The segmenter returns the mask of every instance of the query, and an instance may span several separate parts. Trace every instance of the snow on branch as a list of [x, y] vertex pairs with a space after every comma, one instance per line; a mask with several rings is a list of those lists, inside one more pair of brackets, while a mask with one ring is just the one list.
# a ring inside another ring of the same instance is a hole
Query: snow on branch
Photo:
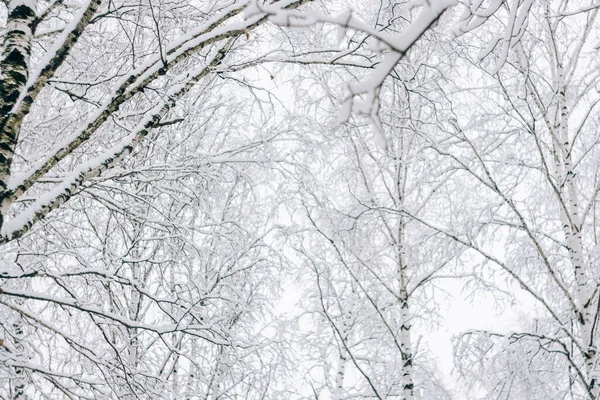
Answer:
[[[534, 0], [513, 0], [512, 4], [509, 9], [509, 15], [503, 32], [489, 41], [487, 46], [479, 52], [479, 58], [482, 60], [490, 55], [495, 49], [499, 49], [495, 65], [491, 73], [496, 74], [507, 61], [509, 50], [517, 44], [521, 39], [527, 27], [529, 14]], [[460, 23], [455, 32], [457, 36], [470, 32], [481, 26], [485, 23], [495, 14], [496, 14], [502, 5], [509, 2], [502, 0], [492, 0], [487, 8], [482, 8], [483, 0], [477, 0], [466, 8], [460, 19]]]
[[380, 45], [379, 49], [385, 54], [384, 58], [373, 70], [365, 80], [349, 85], [349, 94], [344, 101], [338, 115], [339, 122], [344, 122], [348, 120], [352, 111], [369, 117], [372, 122], [376, 132], [377, 144], [382, 148], [386, 148], [386, 140], [378, 114], [379, 106], [379, 90], [387, 77], [412, 46], [440, 17], [445, 10], [455, 4], [455, 0], [415, 0], [411, 2], [411, 7], [421, 7], [420, 13], [403, 32], [392, 34], [374, 29], [369, 26], [353, 15], [350, 10], [333, 17], [311, 10], [298, 11], [282, 8], [284, 2], [268, 5], [260, 5], [256, 1], [246, 8], [246, 15], [250, 17], [258, 13], [269, 15], [269, 20], [277, 25], [291, 27], [306, 27], [321, 23], [329, 23], [339, 27], [339, 34], [342, 38], [346, 29], [350, 29], [362, 32], [378, 40]]
[[202, 78], [212, 71], [224, 58], [234, 39], [230, 39], [215, 50], [211, 62], [206, 65], [201, 65], [192, 71], [185, 71], [178, 76], [180, 83], [172, 85], [163, 100], [152, 108], [129, 134], [114, 147], [89, 161], [80, 165], [59, 185], [42, 196], [29, 207], [3, 225], [1, 230], [0, 243], [4, 243], [20, 237], [28, 231], [38, 221], [43, 218], [50, 212], [62, 205], [81, 189], [84, 183], [113, 167], [132, 152], [135, 146], [139, 144], [146, 136], [150, 130], [159, 126], [161, 121], [180, 98], [188, 92]]
[[[29, 67], [18, 66], [19, 71], [24, 70], [24, 76], [18, 80], [24, 84], [3, 86], [17, 89], [10, 97], [12, 101], [0, 101], [1, 108], [6, 110], [6, 115], [0, 115], [0, 142], [7, 141], [5, 154], [0, 151], [0, 199], [2, 204], [1, 217], [7, 214], [11, 206], [53, 168], [85, 143], [104, 126], [105, 122], [118, 112], [122, 106], [154, 82], [195, 54], [223, 41], [228, 41], [256, 28], [266, 22], [268, 15], [262, 14], [240, 21], [236, 17], [245, 10], [248, 0], [236, 2], [219, 10], [214, 16], [168, 45], [163, 54], [151, 56], [138, 66], [133, 68], [118, 79], [109, 96], [96, 111], [89, 116], [74, 133], [56, 145], [27, 172], [19, 174], [11, 173], [12, 160], [18, 141], [21, 124], [35, 103], [37, 95], [46, 87], [92, 20], [100, 4], [101, 0], [87, 0], [53, 44], [35, 66]], [[11, 225], [23, 222], [22, 229], [14, 226], [2, 232], [12, 232], [9, 236], [14, 237], [13, 228], [22, 233], [49, 211], [58, 207], [72, 195], [73, 190], [65, 197], [64, 192], [67, 188], [57, 187], [56, 191], [64, 194], [58, 197], [42, 197], [51, 202], [39, 207], [35, 218], [15, 218]], [[78, 187], [82, 182], [115, 165], [112, 161], [100, 169], [96, 168], [80, 175], [73, 183]], [[312, 0], [276, 1], [279, 7], [292, 8], [297, 7]], [[31, 33], [23, 43], [28, 49], [35, 32]], [[153, 121], [151, 128], [155, 128], [161, 121]], [[79, 171], [88, 170], [87, 165], [73, 171]], [[0, 226], [6, 221], [0, 217]], [[36, 16], [33, 11], [26, 15]], [[190, 71], [190, 78], [195, 74]]]

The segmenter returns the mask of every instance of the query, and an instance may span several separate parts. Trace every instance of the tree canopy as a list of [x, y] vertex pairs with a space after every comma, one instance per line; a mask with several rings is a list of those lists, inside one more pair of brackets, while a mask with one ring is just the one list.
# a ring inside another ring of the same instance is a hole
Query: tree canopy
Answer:
[[[0, 12], [0, 398], [13, 399], [533, 399], [600, 399], [598, 224], [600, 181], [600, 85], [598, 3], [592, 0], [437, 0], [403, 1], [271, 0], [2, 0]], [[494, 304], [487, 312], [514, 316], [515, 324], [483, 326], [467, 314], [451, 321], [466, 300], [476, 307]], [[453, 360], [432, 342], [445, 329], [453, 330]]]

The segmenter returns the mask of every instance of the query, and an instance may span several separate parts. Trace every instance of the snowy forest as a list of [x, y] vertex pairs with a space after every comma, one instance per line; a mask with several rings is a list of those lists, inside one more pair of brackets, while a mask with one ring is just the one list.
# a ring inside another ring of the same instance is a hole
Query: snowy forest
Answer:
[[600, 202], [600, 2], [594, 0], [0, 0], [0, 399], [317, 400], [600, 400]]

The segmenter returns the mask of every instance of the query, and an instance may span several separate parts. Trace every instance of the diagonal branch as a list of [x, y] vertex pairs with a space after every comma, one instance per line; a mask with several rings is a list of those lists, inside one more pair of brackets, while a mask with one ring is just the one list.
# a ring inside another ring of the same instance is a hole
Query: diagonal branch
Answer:
[[194, 71], [186, 72], [180, 75], [181, 83], [172, 87], [167, 94], [166, 99], [157, 104], [138, 124], [127, 137], [109, 151], [81, 165], [75, 170], [59, 185], [39, 199], [34, 204], [3, 225], [1, 233], [0, 244], [5, 243], [23, 236], [38, 221], [70, 199], [77, 191], [81, 189], [83, 184], [91, 179], [100, 175], [105, 171], [113, 167], [132, 152], [135, 146], [141, 142], [151, 130], [157, 127], [162, 119], [181, 97], [187, 93], [195, 84], [213, 70], [225, 56], [234, 39], [230, 39], [218, 49], [210, 64], [198, 68]]

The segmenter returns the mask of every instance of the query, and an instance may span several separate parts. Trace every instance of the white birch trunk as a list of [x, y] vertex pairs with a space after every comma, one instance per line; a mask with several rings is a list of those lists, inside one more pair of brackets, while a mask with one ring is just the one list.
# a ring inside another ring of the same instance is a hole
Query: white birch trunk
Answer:
[[[400, 347], [402, 362], [401, 370], [402, 400], [414, 400], [413, 366], [413, 360], [411, 336], [411, 329], [412, 325], [409, 307], [407, 266], [406, 262], [405, 233], [406, 228], [404, 219], [400, 217], [398, 224], [397, 236], [396, 240], [397, 244], [397, 262], [399, 286], [401, 319], [400, 338]], [[397, 206], [400, 210], [404, 208], [404, 194], [406, 171], [403, 161], [402, 162], [405, 149], [404, 137], [401, 137], [399, 149], [400, 157], [397, 161], [396, 170], [396, 182]]]
[[563, 203], [561, 210], [561, 218], [566, 245], [568, 250], [570, 263], [574, 273], [576, 288], [576, 296], [579, 309], [575, 311], [584, 350], [585, 365], [584, 370], [586, 375], [588, 388], [594, 400], [598, 398], [600, 393], [599, 378], [596, 366], [597, 360], [597, 353], [594, 338], [593, 326], [595, 317], [596, 303], [594, 292], [595, 286], [589, 276], [589, 269], [585, 264], [579, 197], [575, 179], [576, 174], [574, 168], [572, 157], [572, 146], [569, 134], [569, 112], [566, 93], [567, 89], [564, 78], [563, 64], [556, 60], [559, 118], [556, 131], [559, 137], [558, 143], [555, 144], [560, 161], [557, 166], [558, 181]]
[[413, 367], [413, 359], [411, 337], [411, 329], [412, 325], [409, 307], [406, 268], [405, 259], [403, 238], [404, 232], [404, 224], [400, 220], [400, 227], [398, 237], [399, 247], [398, 256], [399, 254], [398, 262], [400, 286], [401, 319], [402, 323], [400, 331], [400, 346], [402, 362], [401, 370], [402, 380], [402, 400], [414, 400]]
[[[342, 343], [339, 347], [339, 353], [338, 366], [335, 378], [334, 399], [339, 400], [343, 399], [344, 395], [344, 381], [348, 357], [348, 352], [345, 345]], [[342, 325], [340, 330], [341, 336], [341, 340], [347, 344], [352, 320], [351, 322], [352, 317], [351, 313], [344, 313], [342, 309]]]
[[[179, 357], [176, 353], [174, 357], [174, 362], [172, 370], [172, 385], [173, 395], [178, 399], [179, 389], [179, 378], [178, 373]], [[175, 292], [175, 276], [172, 268], [170, 278], [170, 290], [172, 296]], [[178, 348], [177, 335], [175, 332], [171, 334], [172, 345], [174, 348]]]
[[7, 185], [14, 153], [18, 138], [18, 132], [10, 122], [13, 108], [26, 84], [29, 76], [29, 66], [31, 51], [31, 46], [34, 34], [34, 24], [36, 19], [35, 0], [13, 0], [8, 3], [8, 16], [0, 63], [1, 74], [0, 81], [0, 228], [2, 225], [6, 211]]
[[[26, 388], [26, 380], [24, 368], [20, 367], [15, 367], [14, 370], [15, 377], [11, 381], [11, 394], [13, 400], [26, 400], [25, 390]], [[24, 362], [26, 359], [23, 346], [21, 342], [24, 337], [24, 328], [22, 318], [19, 314], [17, 319], [13, 324], [13, 331], [14, 343], [13, 350], [17, 359], [21, 358]]]

